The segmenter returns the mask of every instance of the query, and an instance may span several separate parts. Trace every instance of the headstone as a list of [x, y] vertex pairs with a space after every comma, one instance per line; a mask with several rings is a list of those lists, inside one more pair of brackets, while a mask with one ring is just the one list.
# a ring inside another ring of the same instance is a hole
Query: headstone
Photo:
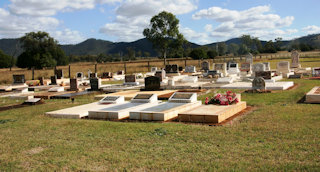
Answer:
[[145, 80], [145, 90], [148, 91], [155, 91], [160, 90], [160, 78], [155, 76], [149, 76], [151, 77], [146, 77]]
[[88, 78], [90, 78], [90, 74], [92, 73], [90, 69], [88, 71]]
[[55, 75], [53, 76], [51, 76], [51, 84], [49, 85], [57, 85], [57, 76]]
[[136, 82], [136, 75], [126, 75], [125, 77], [125, 81], [126, 83], [131, 82]]
[[271, 73], [271, 71], [256, 71], [255, 73], [255, 77], [262, 77], [262, 78], [270, 80], [272, 78]]
[[178, 73], [179, 71], [178, 72], [179, 68], [177, 64], [172, 64], [174, 65], [166, 65], [165, 68], [166, 73]]
[[208, 70], [207, 75], [208, 76], [212, 75], [210, 76], [214, 77], [215, 75], [219, 75], [218, 74], [216, 70]]
[[183, 67], [179, 66], [181, 67], [178, 68], [180, 72], [183, 71]]
[[166, 71], [164, 70], [159, 70], [155, 72], [155, 77], [159, 77], [160, 78], [160, 82], [161, 82], [165, 79], [166, 75]]
[[151, 67], [151, 72], [156, 72], [157, 71], [157, 67]]
[[166, 73], [171, 73], [172, 69], [171, 70], [172, 66], [170, 65], [166, 65], [165, 68]]
[[99, 91], [100, 90], [101, 80], [98, 78], [90, 78], [90, 83], [91, 89], [89, 90], [94, 91]]
[[266, 71], [270, 71], [270, 62], [263, 62], [264, 66], [265, 64], [265, 69]]
[[78, 80], [76, 79], [70, 78], [70, 91], [78, 91], [79, 90], [78, 85]]
[[63, 77], [63, 70], [61, 69], [56, 69], [55, 72], [56, 77], [57, 75], [57, 79], [62, 79]]
[[186, 66], [185, 68], [185, 72], [188, 73], [195, 73], [196, 71], [196, 67], [194, 66]]
[[13, 84], [21, 84], [25, 83], [25, 75], [13, 75]]
[[293, 52], [292, 50], [291, 57], [292, 62], [291, 65], [292, 68], [297, 68], [301, 67], [299, 63], [299, 56], [300, 56], [298, 52], [299, 51], [294, 50]]
[[121, 70], [117, 72], [117, 75], [124, 75], [126, 73], [122, 70]]
[[44, 77], [38, 77], [38, 79], [40, 83], [40, 85], [45, 85], [44, 81]]
[[77, 72], [76, 77], [76, 78], [81, 79], [84, 77], [82, 72]]
[[244, 72], [248, 72], [247, 73], [251, 71], [251, 63], [247, 62], [243, 63], [241, 65], [240, 71]]
[[247, 54], [245, 58], [247, 64], [248, 63], [253, 64], [253, 56], [250, 52], [249, 54]]
[[258, 77], [254, 78], [254, 79], [252, 83], [252, 89], [255, 90], [266, 90], [266, 85], [265, 80], [261, 77]]
[[312, 68], [312, 76], [315, 77], [320, 77], [320, 67], [316, 67]]
[[282, 62], [278, 62], [277, 65], [277, 73], [281, 73], [285, 74], [290, 73], [290, 65], [288, 61], [280, 61]]
[[90, 73], [90, 78], [97, 78], [97, 73]]
[[235, 61], [231, 61], [233, 60], [227, 62], [227, 70], [229, 70], [230, 64], [238, 63]]
[[241, 71], [238, 69], [238, 63], [229, 63], [228, 68], [228, 73], [231, 74], [237, 74]]
[[210, 71], [210, 65], [208, 61], [203, 61], [201, 64], [201, 70], [204, 70], [206, 73], [209, 69]]
[[102, 77], [103, 78], [112, 78], [113, 76], [114, 75], [110, 72], [103, 72]]
[[226, 77], [227, 73], [227, 64], [225, 63], [215, 63], [214, 66], [214, 70], [216, 70], [218, 72], [223, 74], [223, 77]]
[[252, 70], [254, 73], [260, 71], [266, 71], [265, 66], [263, 63], [257, 63], [252, 65]]

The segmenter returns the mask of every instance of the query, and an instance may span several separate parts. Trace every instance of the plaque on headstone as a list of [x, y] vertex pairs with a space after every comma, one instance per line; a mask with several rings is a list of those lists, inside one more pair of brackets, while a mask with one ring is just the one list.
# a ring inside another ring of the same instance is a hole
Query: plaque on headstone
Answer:
[[155, 77], [159, 77], [160, 78], [160, 82], [163, 81], [163, 80], [166, 76], [166, 71], [162, 70], [159, 70], [155, 72]]
[[201, 64], [201, 70], [204, 70], [206, 73], [209, 69], [210, 71], [210, 65], [208, 61], [203, 61]]
[[78, 72], [76, 75], [76, 78], [83, 78], [83, 73], [82, 72]]
[[126, 84], [128, 82], [136, 82], [136, 75], [127, 75], [125, 76], [125, 80]]
[[251, 64], [248, 62], [244, 63], [242, 63], [241, 66], [240, 71], [246, 72], [250, 72], [251, 70]]
[[170, 98], [173, 99], [190, 99], [192, 95], [193, 94], [175, 94]]
[[56, 69], [55, 72], [56, 77], [57, 75], [57, 79], [59, 79], [63, 78], [63, 70], [61, 69]]
[[25, 75], [13, 75], [13, 84], [20, 84], [25, 83]]
[[151, 76], [150, 77], [146, 77], [145, 80], [145, 90], [148, 91], [155, 91], [160, 90], [160, 79], [159, 77]]
[[299, 51], [294, 50], [293, 52], [292, 50], [291, 56], [292, 64], [291, 62], [291, 67], [294, 68], [299, 68], [300, 67], [299, 62], [299, 56], [300, 56], [298, 52]]
[[271, 71], [256, 71], [255, 73], [255, 77], [261, 77], [265, 79], [271, 79], [272, 78], [271, 73]]
[[51, 76], [51, 85], [57, 85], [57, 76], [55, 75], [53, 76]]
[[252, 89], [255, 90], [265, 90], [266, 88], [265, 80], [261, 77], [258, 77], [254, 78], [254, 79], [252, 83]]
[[76, 79], [70, 78], [70, 91], [78, 91], [78, 80]]
[[100, 82], [99, 78], [90, 78], [90, 81], [91, 91], [99, 91], [100, 87]]
[[264, 66], [265, 64], [265, 69], [266, 71], [270, 71], [270, 62], [263, 62]]
[[150, 99], [153, 95], [154, 94], [138, 94], [132, 99]]

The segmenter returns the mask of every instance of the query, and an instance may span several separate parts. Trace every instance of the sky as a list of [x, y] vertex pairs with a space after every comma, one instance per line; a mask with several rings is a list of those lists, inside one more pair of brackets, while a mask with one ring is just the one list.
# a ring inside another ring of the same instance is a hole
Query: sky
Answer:
[[244, 34], [248, 34], [252, 36], [257, 37], [261, 40], [273, 40], [280, 37], [284, 40], [289, 40], [311, 34], [320, 33], [320, 10], [318, 9], [320, 5], [320, 0], [204, 0], [97, 0], [0, 0], [0, 38], [17, 38], [22, 36], [26, 33], [34, 31], [44, 31], [48, 33], [62, 44], [77, 44], [89, 38], [101, 39], [116, 42], [130, 42], [140, 39], [144, 37], [142, 33], [144, 29], [149, 26], [152, 17], [162, 11], [172, 12], [179, 20], [179, 30], [187, 40], [201, 45], [221, 41], [225, 41], [229, 39], [239, 37]]

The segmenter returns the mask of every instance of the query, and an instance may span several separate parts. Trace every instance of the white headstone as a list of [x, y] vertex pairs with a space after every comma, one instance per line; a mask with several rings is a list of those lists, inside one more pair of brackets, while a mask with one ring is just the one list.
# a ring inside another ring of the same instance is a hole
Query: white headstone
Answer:
[[245, 60], [246, 58], [246, 62], [252, 64], [253, 62], [253, 56], [250, 52], [248, 55], [247, 53]]
[[266, 71], [270, 71], [270, 62], [263, 62], [264, 66], [265, 64], [265, 69]]
[[290, 73], [290, 65], [288, 61], [280, 61], [282, 62], [278, 62], [277, 65], [277, 72], [278, 74], [282, 73], [285, 74]]
[[229, 63], [228, 70], [228, 74], [239, 74], [240, 72], [239, 68], [238, 67], [238, 63]]

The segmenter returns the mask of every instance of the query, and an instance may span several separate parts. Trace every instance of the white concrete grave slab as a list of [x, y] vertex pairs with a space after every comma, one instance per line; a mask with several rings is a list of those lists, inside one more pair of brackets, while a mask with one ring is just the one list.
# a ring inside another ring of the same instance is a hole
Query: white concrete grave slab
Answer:
[[77, 119], [82, 118], [88, 116], [88, 112], [91, 110], [95, 110], [102, 109], [108, 107], [115, 106], [119, 104], [124, 103], [121, 98], [123, 96], [106, 96], [106, 97], [102, 99], [108, 99], [109, 104], [105, 102], [103, 103], [99, 102], [95, 102], [78, 106], [62, 109], [50, 112], [46, 112], [45, 114], [52, 117], [59, 118], [69, 118]]
[[63, 92], [64, 91], [64, 87], [53, 87], [49, 89], [48, 92]]
[[320, 103], [320, 87], [318, 86], [317, 86], [313, 88], [306, 94], [306, 98], [305, 103]]
[[[294, 86], [294, 82], [290, 81], [286, 82], [266, 82], [266, 89], [269, 90], [286, 90], [291, 87]], [[250, 82], [236, 82], [234, 83], [228, 84], [221, 86], [220, 87], [220, 88], [227, 89], [247, 89], [251, 90], [252, 88], [252, 83]]]
[[201, 101], [197, 101], [197, 94], [195, 93], [188, 93], [176, 92], [169, 98], [168, 102], [162, 103], [158, 105], [156, 105], [136, 111], [131, 111], [130, 114], [130, 119], [135, 120], [156, 121], [166, 121], [177, 117], [180, 112], [189, 110], [193, 108], [197, 107], [201, 105]]
[[234, 77], [226, 77], [222, 78], [218, 78], [216, 81], [216, 83], [221, 84], [229, 84], [234, 82]]
[[122, 119], [129, 118], [129, 113], [130, 111], [134, 111], [150, 107], [158, 104], [157, 95], [155, 94], [138, 94], [129, 102], [122, 103], [116, 106], [108, 107], [96, 110], [90, 110], [89, 113], [89, 118], [96, 119], [118, 120]]
[[197, 83], [198, 81], [198, 77], [196, 76], [189, 76], [182, 78], [181, 82], [190, 83]]

